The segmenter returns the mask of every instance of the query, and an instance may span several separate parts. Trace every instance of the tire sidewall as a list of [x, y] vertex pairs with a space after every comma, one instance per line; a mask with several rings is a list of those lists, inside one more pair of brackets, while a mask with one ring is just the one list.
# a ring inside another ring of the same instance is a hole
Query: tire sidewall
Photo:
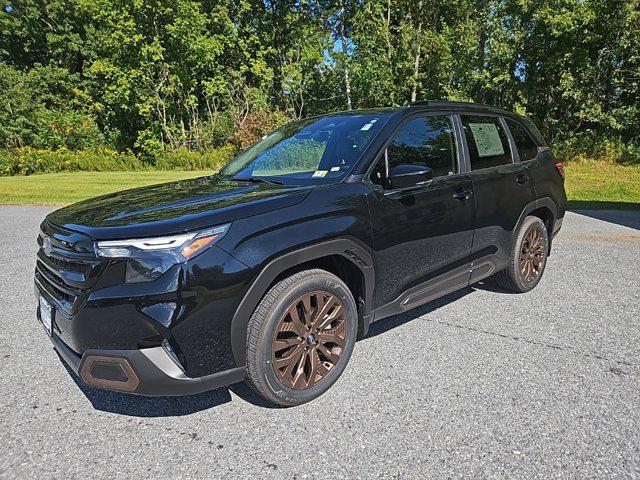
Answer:
[[[513, 274], [514, 278], [522, 292], [526, 292], [535, 288], [540, 281], [545, 271], [548, 258], [549, 244], [549, 239], [546, 226], [540, 218], [531, 216], [525, 219], [520, 229], [513, 253], [512, 264]], [[519, 261], [522, 245], [527, 234], [532, 227], [539, 227], [543, 233], [542, 238], [544, 246], [544, 255], [542, 268], [539, 274], [533, 282], [525, 282], [520, 271], [520, 261]]]
[[[351, 293], [343, 282], [329, 273], [314, 275], [289, 287], [271, 307], [269, 317], [260, 335], [258, 361], [258, 372], [262, 377], [275, 402], [285, 405], [296, 405], [307, 402], [317, 397], [329, 389], [341, 375], [347, 364], [353, 350], [357, 333], [357, 313], [356, 306]], [[343, 303], [346, 315], [347, 339], [344, 350], [337, 365], [332, 368], [329, 374], [313, 387], [302, 390], [295, 390], [284, 386], [276, 376], [271, 363], [271, 348], [274, 332], [281, 318], [293, 302], [306, 293], [315, 290], [321, 290], [335, 294]]]

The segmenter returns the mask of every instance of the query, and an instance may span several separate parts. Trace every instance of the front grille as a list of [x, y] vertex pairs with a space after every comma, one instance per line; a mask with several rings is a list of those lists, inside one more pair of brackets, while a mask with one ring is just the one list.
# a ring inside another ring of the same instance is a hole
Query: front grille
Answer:
[[55, 257], [49, 257], [49, 261], [58, 268], [82, 274], [87, 274], [91, 267], [91, 265], [71, 261]]
[[77, 299], [78, 295], [73, 295], [59, 287], [61, 283], [52, 280], [53, 275], [48, 273], [45, 274], [46, 271], [41, 266], [39, 261], [36, 270], [36, 280], [45, 291], [62, 306], [64, 310], [70, 313], [73, 309], [73, 307]]
[[[71, 232], [46, 224], [38, 239], [40, 247], [37, 256], [35, 280], [39, 287], [56, 303], [57, 307], [69, 314], [73, 314], [79, 307], [88, 294], [89, 290], [96, 282], [103, 267], [103, 262], [94, 255], [91, 246], [91, 239], [84, 235], [75, 232]], [[43, 247], [45, 237], [47, 241], [47, 249]]]
[[48, 269], [43, 262], [39, 259], [36, 265], [37, 270], [40, 275], [44, 276], [52, 283], [58, 286], [64, 286], [65, 284], [64, 279], [56, 274], [56, 273]]

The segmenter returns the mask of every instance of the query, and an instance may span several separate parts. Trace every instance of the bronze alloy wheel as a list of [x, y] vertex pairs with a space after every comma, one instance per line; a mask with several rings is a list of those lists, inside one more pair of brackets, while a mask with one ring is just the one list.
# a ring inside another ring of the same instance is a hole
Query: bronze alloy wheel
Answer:
[[523, 281], [527, 283], [531, 283], [535, 281], [541, 273], [544, 265], [545, 257], [545, 244], [543, 240], [543, 233], [539, 226], [535, 226], [528, 231], [523, 240], [519, 257], [520, 267], [520, 271]]
[[328, 373], [334, 368], [340, 359], [345, 347], [347, 333], [345, 308], [340, 298], [333, 294], [325, 291], [312, 291], [295, 300], [280, 319], [274, 333], [271, 349], [271, 358], [273, 369], [277, 377], [286, 387], [298, 390], [313, 387], [325, 378]]

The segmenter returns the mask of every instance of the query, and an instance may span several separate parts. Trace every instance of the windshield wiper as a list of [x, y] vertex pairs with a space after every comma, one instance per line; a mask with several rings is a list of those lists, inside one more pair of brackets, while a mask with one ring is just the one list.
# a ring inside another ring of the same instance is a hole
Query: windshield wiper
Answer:
[[254, 183], [263, 183], [271, 185], [283, 185], [282, 181], [274, 179], [267, 179], [263, 177], [256, 177], [250, 176], [252, 177], [231, 177], [230, 180], [235, 181], [242, 181]]

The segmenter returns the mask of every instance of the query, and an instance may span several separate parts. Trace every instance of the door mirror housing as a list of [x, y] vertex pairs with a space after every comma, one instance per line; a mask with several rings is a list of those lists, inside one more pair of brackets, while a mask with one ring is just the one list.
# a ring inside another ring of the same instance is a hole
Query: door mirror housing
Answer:
[[433, 173], [432, 169], [424, 165], [412, 164], [399, 164], [390, 169], [389, 174], [389, 182], [392, 189], [398, 189], [416, 186], [432, 179], [433, 177]]

